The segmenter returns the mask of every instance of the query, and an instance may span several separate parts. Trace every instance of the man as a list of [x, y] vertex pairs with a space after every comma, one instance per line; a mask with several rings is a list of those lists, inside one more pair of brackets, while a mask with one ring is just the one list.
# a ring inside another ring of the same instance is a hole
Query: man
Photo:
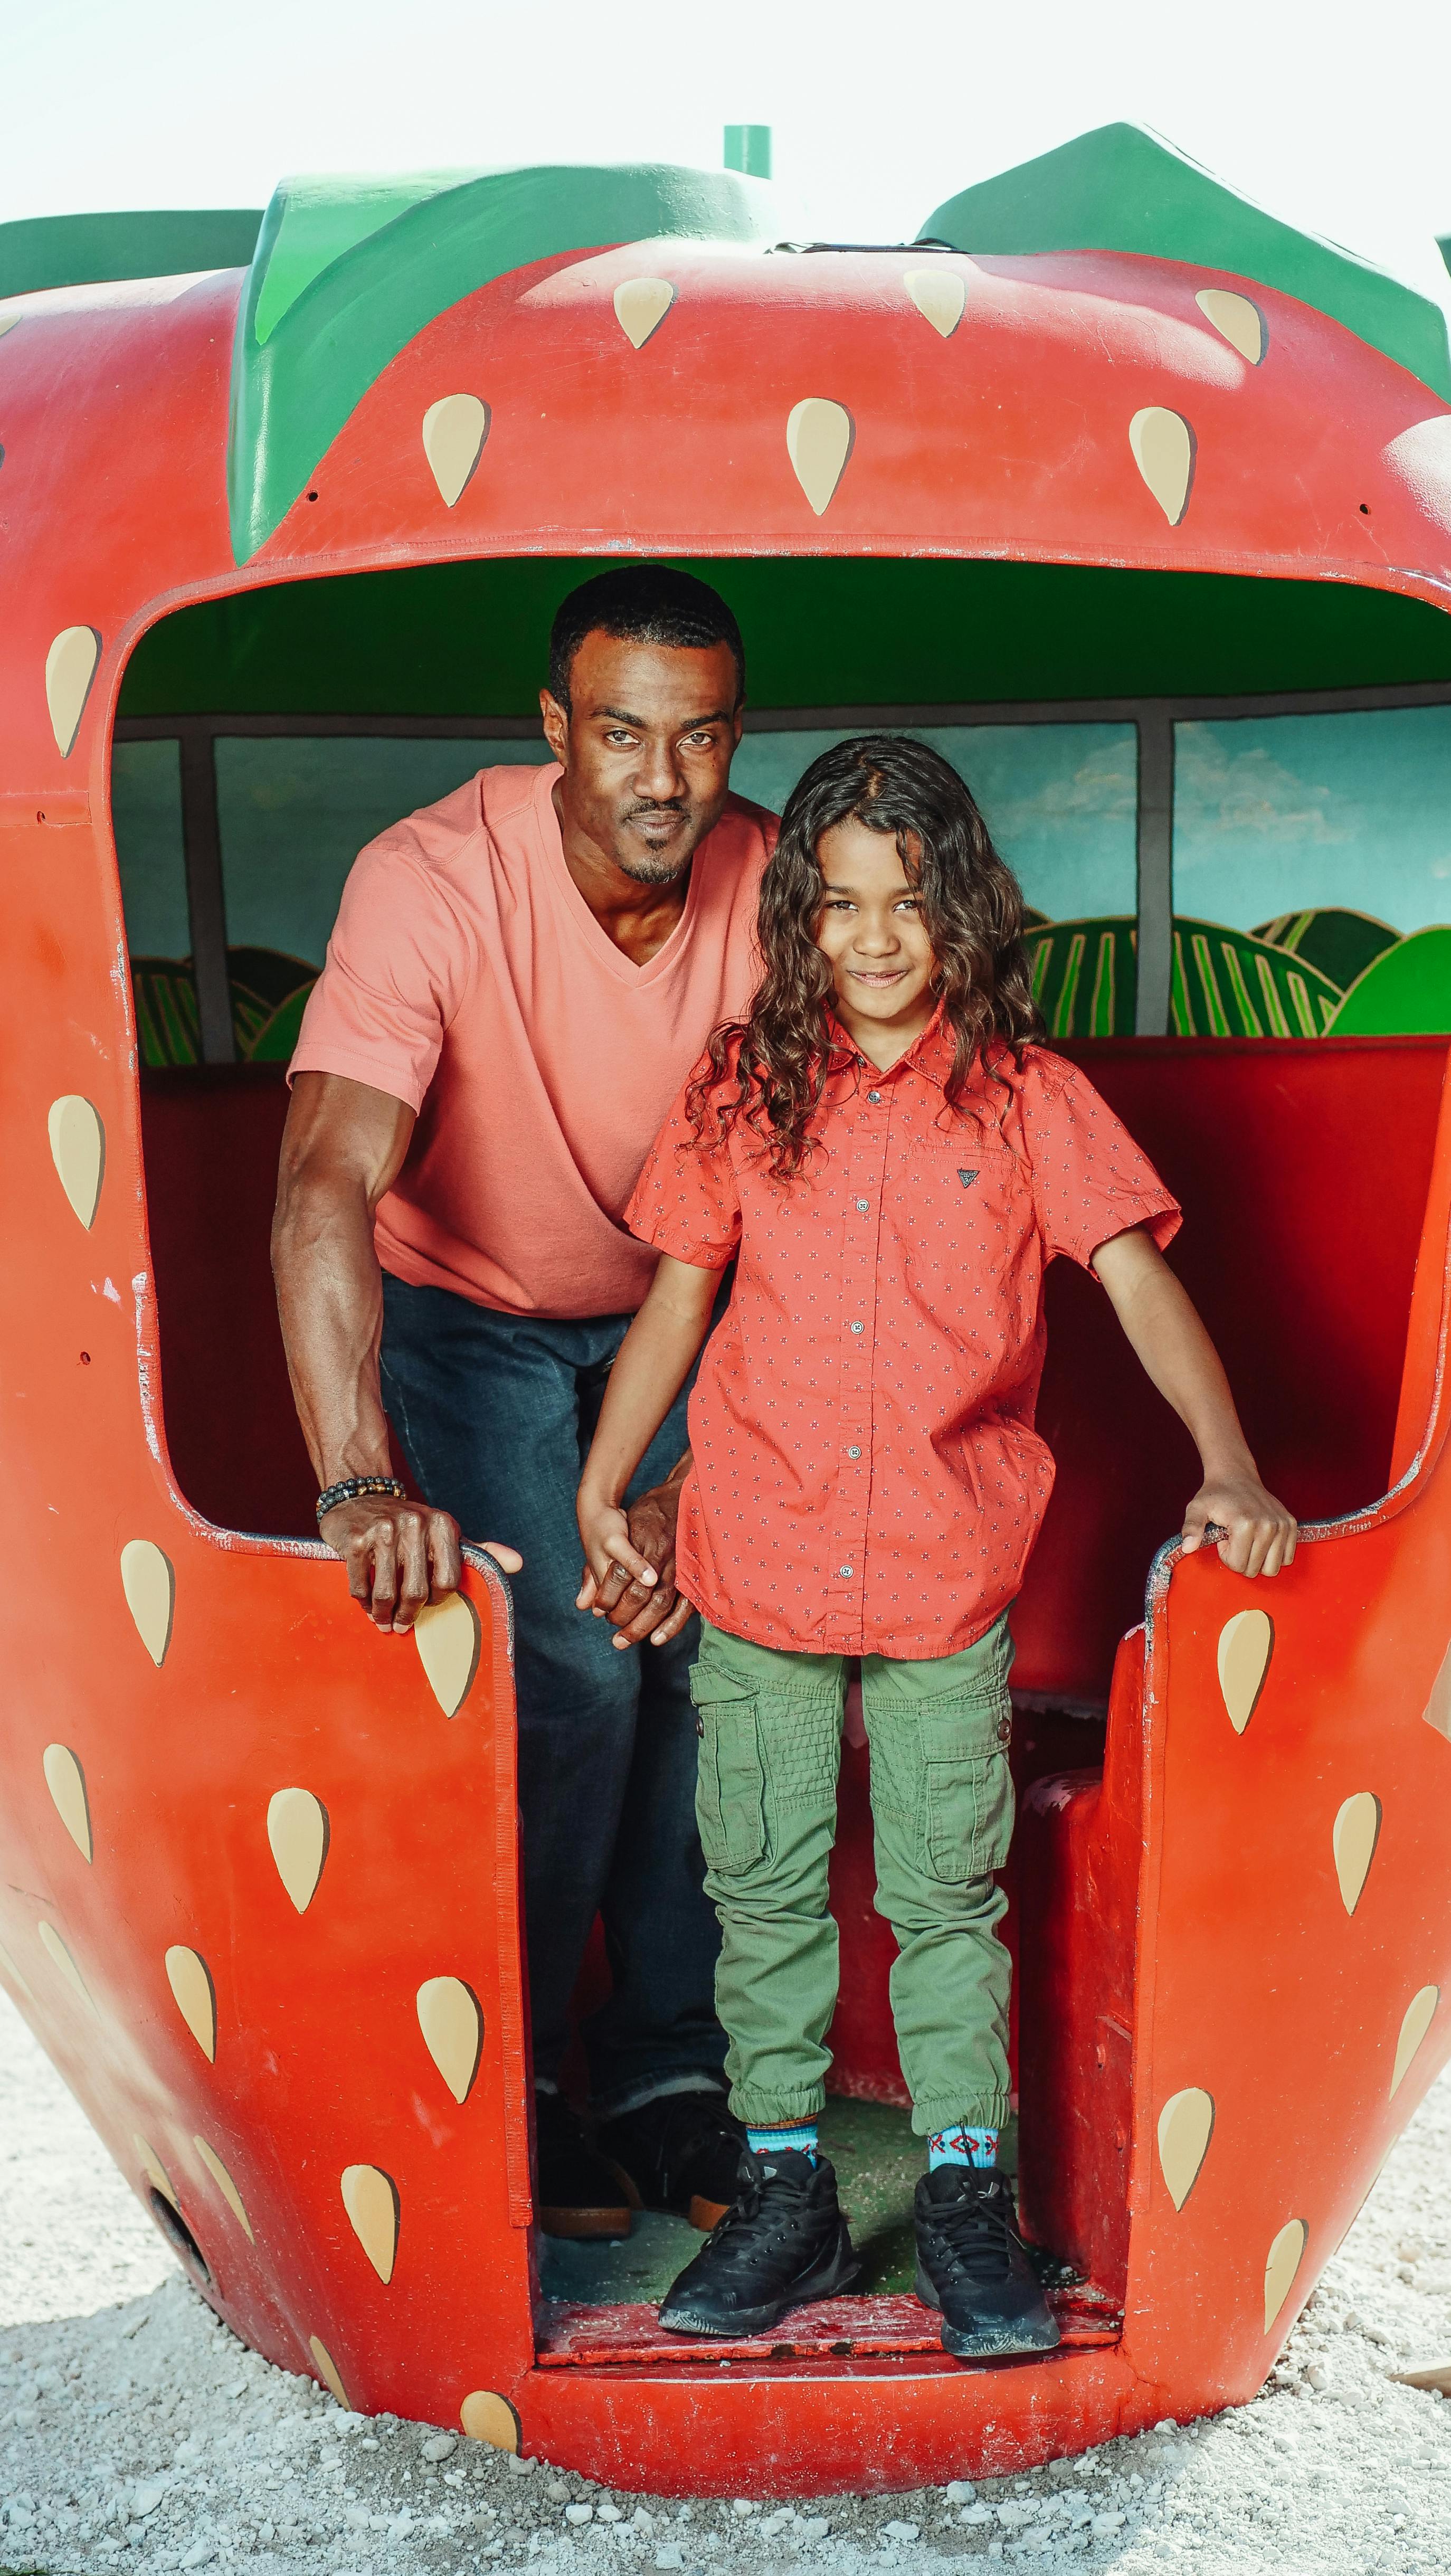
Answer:
[[[673, 1587], [675, 1507], [688, 1460], [683, 1393], [643, 1463], [629, 1498], [631, 1539], [657, 1573], [653, 1589], [619, 1573], [582, 1617], [574, 1493], [610, 1367], [655, 1264], [618, 1221], [673, 1096], [716, 1022], [741, 1013], [752, 989], [756, 895], [775, 820], [728, 794], [729, 767], [742, 727], [744, 656], [736, 620], [714, 591], [681, 571], [634, 565], [589, 580], [558, 611], [541, 711], [554, 766], [495, 768], [384, 833], [356, 861], [295, 1054], [274, 1232], [274, 1267], [294, 1395], [322, 1491], [321, 1534], [346, 1562], [351, 1592], [382, 1632], [407, 1635], [420, 1608], [460, 1580], [459, 1537], [506, 1527], [524, 1547], [515, 1587], [519, 1754], [542, 2225], [566, 2236], [627, 2233], [630, 2204], [681, 2209], [709, 2226], [734, 2196], [742, 2135], [726, 2109], [712, 1987], [718, 1941], [694, 1825], [695, 1723], [687, 1685], [697, 1623]], [[557, 2091], [571, 1996], [595, 1914], [603, 1917], [614, 1992], [584, 2030], [596, 2130], [592, 2139]], [[421, 1495], [411, 1504], [391, 1475], [389, 1420]]]

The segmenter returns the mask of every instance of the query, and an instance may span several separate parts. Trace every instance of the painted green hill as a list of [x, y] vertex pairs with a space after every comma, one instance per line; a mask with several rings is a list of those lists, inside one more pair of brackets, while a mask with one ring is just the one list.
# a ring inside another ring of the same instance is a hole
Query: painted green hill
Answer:
[[[228, 950], [234, 1046], [240, 1061], [287, 1061], [294, 1049], [303, 1006], [318, 971], [310, 962], [281, 952], [249, 947]], [[152, 1070], [189, 1066], [201, 1062], [199, 1019], [191, 960], [135, 956], [130, 963], [142, 1063]]]
[[1406, 936], [1374, 960], [1348, 989], [1330, 1025], [1334, 1035], [1375, 1035], [1401, 1033], [1451, 1033], [1451, 925], [1435, 925]]
[[1326, 907], [1281, 915], [1255, 928], [1254, 937], [1306, 960], [1345, 991], [1379, 955], [1395, 944], [1401, 935], [1389, 925], [1368, 914], [1346, 908]]
[[[1171, 1033], [1184, 1036], [1319, 1037], [1341, 1002], [1341, 988], [1312, 964], [1252, 934], [1207, 922], [1180, 918], [1175, 922], [1170, 1014]], [[1052, 1037], [1125, 1036], [1134, 1034], [1136, 999], [1136, 932], [1131, 916], [1054, 922], [1027, 940], [1034, 991]]]

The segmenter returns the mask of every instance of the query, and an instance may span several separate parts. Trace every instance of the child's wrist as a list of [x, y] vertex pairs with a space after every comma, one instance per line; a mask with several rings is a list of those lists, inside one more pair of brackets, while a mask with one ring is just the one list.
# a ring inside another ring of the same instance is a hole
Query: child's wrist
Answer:
[[1201, 1453], [1201, 1477], [1204, 1484], [1219, 1484], [1244, 1478], [1259, 1480], [1255, 1460], [1245, 1444], [1240, 1443], [1231, 1449]]

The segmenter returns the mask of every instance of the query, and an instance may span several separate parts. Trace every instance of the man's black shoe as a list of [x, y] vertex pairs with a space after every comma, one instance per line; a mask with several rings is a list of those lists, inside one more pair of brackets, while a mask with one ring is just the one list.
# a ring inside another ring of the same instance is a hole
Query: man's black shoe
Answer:
[[917, 2186], [914, 2210], [917, 2256], [916, 2293], [923, 2303], [942, 2312], [942, 2347], [955, 2357], [976, 2357], [1052, 2349], [1060, 2335], [1017, 2229], [1009, 2179], [998, 2171], [945, 2163], [922, 2177]]
[[744, 2183], [749, 2154], [744, 2127], [731, 2114], [722, 2093], [710, 2087], [662, 2096], [603, 2124], [597, 2133], [598, 2150], [624, 2176], [638, 2207], [684, 2214], [699, 2230], [710, 2230], [724, 2217]]
[[539, 2213], [542, 2232], [555, 2237], [597, 2239], [628, 2236], [632, 2214], [619, 2177], [589, 2143], [579, 2118], [559, 2094], [535, 2091]]
[[747, 2154], [747, 2179], [736, 2200], [671, 2288], [659, 2311], [661, 2327], [676, 2333], [741, 2337], [770, 2330], [791, 2306], [836, 2296], [853, 2283], [860, 2269], [839, 2204], [833, 2166], [797, 2150], [782, 2150], [765, 2157]]

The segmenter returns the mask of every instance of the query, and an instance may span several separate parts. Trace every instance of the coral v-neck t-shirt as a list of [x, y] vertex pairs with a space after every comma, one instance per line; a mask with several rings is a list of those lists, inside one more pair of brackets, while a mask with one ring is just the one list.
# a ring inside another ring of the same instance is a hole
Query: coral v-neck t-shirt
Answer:
[[743, 1014], [758, 972], [755, 926], [760, 877], [775, 836], [776, 818], [736, 797], [694, 855], [683, 914], [667, 942], [643, 967], [627, 958], [597, 921], [567, 870], [553, 797], [559, 766], [487, 768], [449, 796], [386, 830], [355, 861], [289, 1070], [340, 1074], [399, 1098], [418, 1114], [402, 1173], [377, 1210], [376, 1246], [383, 1269], [408, 1282], [445, 1288], [497, 1311], [570, 1318], [635, 1311], [649, 1286], [656, 1258], [620, 1221], [644, 1161], [675, 1096], [717, 1022]]

